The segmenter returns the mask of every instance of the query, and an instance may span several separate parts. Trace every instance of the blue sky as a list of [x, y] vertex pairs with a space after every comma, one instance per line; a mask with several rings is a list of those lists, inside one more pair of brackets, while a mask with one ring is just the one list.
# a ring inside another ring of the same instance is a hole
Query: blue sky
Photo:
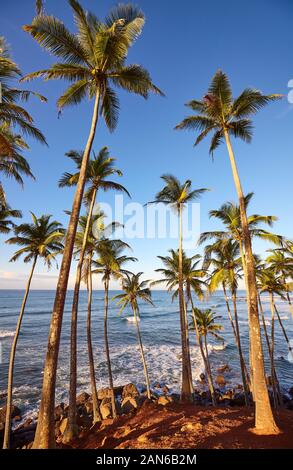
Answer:
[[[103, 123], [99, 123], [94, 146], [96, 151], [106, 144], [125, 175], [119, 181], [129, 189], [134, 202], [144, 203], [153, 199], [155, 193], [161, 188], [160, 175], [167, 172], [174, 174], [182, 180], [191, 179], [195, 188], [207, 187], [212, 190], [201, 198], [201, 231], [216, 229], [220, 225], [208, 218], [208, 211], [218, 207], [227, 200], [235, 200], [236, 196], [225, 146], [218, 149], [213, 163], [208, 154], [208, 141], [193, 149], [194, 136], [190, 133], [176, 132], [172, 129], [189, 111], [183, 106], [190, 98], [202, 98], [215, 71], [220, 68], [229, 75], [235, 97], [247, 86], [259, 88], [266, 93], [289, 93], [288, 83], [293, 77], [293, 47], [292, 24], [293, 3], [289, 0], [248, 0], [244, 3], [227, 0], [180, 0], [139, 0], [138, 4], [146, 14], [146, 24], [142, 35], [131, 50], [128, 62], [141, 64], [149, 70], [155, 83], [165, 92], [166, 97], [151, 96], [148, 101], [120, 91], [121, 110], [118, 127], [114, 134], [109, 134]], [[26, 154], [37, 181], [26, 180], [24, 190], [11, 181], [4, 181], [10, 205], [23, 211], [24, 221], [29, 219], [31, 210], [38, 214], [49, 213], [64, 223], [68, 221], [63, 211], [70, 208], [73, 195], [73, 190], [57, 189], [57, 182], [63, 172], [73, 168], [64, 154], [70, 149], [82, 149], [87, 137], [91, 117], [92, 103], [86, 102], [79, 106], [65, 110], [61, 118], [57, 117], [56, 100], [65, 87], [65, 83], [36, 81], [29, 84], [30, 88], [43, 94], [49, 99], [46, 105], [32, 99], [27, 106], [37, 125], [44, 132], [49, 145], [48, 149], [30, 140], [31, 150]], [[292, 237], [292, 143], [293, 107], [284, 96], [282, 101], [271, 105], [256, 116], [253, 142], [249, 145], [234, 141], [234, 147], [245, 192], [254, 191], [255, 196], [251, 205], [251, 213], [276, 214], [279, 218], [274, 231]], [[13, 57], [25, 73], [46, 67], [55, 60], [40, 48], [22, 29], [22, 25], [30, 22], [34, 13], [34, 0], [12, 0], [1, 6], [0, 30], [10, 44]], [[132, 241], [134, 255], [140, 259], [133, 269], [145, 272], [147, 278], [153, 277], [153, 269], [159, 267], [158, 254], [164, 255], [170, 247], [176, 247], [176, 239], [155, 240], [138, 239]], [[21, 262], [8, 263], [14, 249], [4, 244], [5, 237], [1, 237], [0, 254], [0, 288], [24, 288], [28, 267]], [[60, 17], [71, 30], [75, 30], [70, 8], [65, 0], [46, 0], [46, 11]], [[49, 273], [39, 264], [32, 288], [54, 288], [57, 273], [55, 269]], [[109, 0], [83, 0], [82, 5], [103, 17], [115, 3]], [[270, 247], [266, 243], [254, 242], [256, 253], [262, 254]], [[99, 200], [112, 203], [114, 195], [100, 193]]]

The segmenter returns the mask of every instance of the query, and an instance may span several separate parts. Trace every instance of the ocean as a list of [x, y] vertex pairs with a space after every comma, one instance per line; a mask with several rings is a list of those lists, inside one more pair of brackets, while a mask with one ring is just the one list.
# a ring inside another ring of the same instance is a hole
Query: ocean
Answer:
[[[53, 302], [55, 292], [35, 290], [30, 292], [18, 343], [15, 365], [13, 397], [14, 403], [21, 408], [25, 416], [35, 413], [38, 408], [42, 383], [42, 374]], [[140, 324], [151, 383], [166, 384], [172, 392], [178, 392], [180, 388], [181, 368], [180, 359], [181, 355], [178, 302], [172, 302], [170, 294], [165, 291], [153, 291], [153, 299], [155, 306], [141, 304], [140, 309], [141, 319]], [[109, 319], [109, 339], [115, 386], [133, 382], [140, 386], [145, 382], [137, 340], [135, 323], [131, 322], [132, 312], [128, 309], [119, 317], [119, 309], [113, 300], [110, 304]], [[201, 308], [211, 308], [222, 317], [219, 321], [225, 327], [221, 334], [225, 340], [225, 349], [219, 349], [219, 343], [209, 337], [209, 349], [213, 373], [216, 375], [218, 366], [229, 364], [231, 371], [227, 376], [227, 387], [241, 383], [238, 356], [222, 293], [218, 292], [207, 301], [195, 303]], [[11, 343], [23, 295], [21, 290], [0, 290], [0, 406], [5, 405], [5, 392], [7, 385], [8, 362]], [[97, 291], [93, 293], [92, 314], [92, 337], [98, 388], [108, 386], [103, 337], [103, 291]], [[68, 402], [69, 362], [70, 321], [72, 298], [72, 291], [68, 291], [62, 330], [57, 379], [56, 404], [61, 401]], [[80, 291], [78, 331], [78, 391], [90, 391], [87, 345], [86, 340], [87, 296], [86, 291]], [[285, 391], [293, 386], [293, 364], [288, 361], [288, 349], [278, 322], [275, 326], [276, 342], [275, 356], [277, 372], [281, 386]], [[244, 291], [239, 291], [238, 310], [242, 344], [245, 357], [248, 362], [248, 332], [247, 309]], [[195, 386], [203, 367], [199, 351], [195, 343], [195, 332], [190, 332], [193, 377]], [[293, 322], [286, 302], [278, 300], [277, 305], [289, 338], [293, 340]], [[265, 294], [262, 298], [269, 330], [270, 328], [270, 312], [269, 299]], [[267, 371], [269, 375], [269, 362], [266, 348], [264, 343]], [[110, 299], [118, 292], [110, 291]]]

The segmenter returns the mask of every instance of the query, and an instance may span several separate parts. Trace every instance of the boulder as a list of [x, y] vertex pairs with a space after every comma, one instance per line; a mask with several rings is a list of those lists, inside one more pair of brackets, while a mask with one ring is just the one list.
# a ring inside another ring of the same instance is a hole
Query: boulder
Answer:
[[55, 421], [59, 421], [63, 418], [64, 418], [66, 414], [65, 411], [65, 406], [63, 402], [57, 406], [55, 407], [54, 414]]
[[[17, 406], [13, 405], [12, 404], [11, 413], [11, 417], [12, 419], [16, 417], [16, 416], [20, 416], [21, 418], [21, 411]], [[5, 423], [6, 411], [6, 406], [0, 408], [0, 423]]]
[[[98, 399], [102, 401], [105, 398], [111, 398], [111, 390], [109, 387], [105, 387], [98, 390], [97, 395], [98, 395]], [[117, 386], [119, 387], [114, 387], [114, 393], [115, 397], [122, 396], [123, 386]]]
[[218, 374], [215, 380], [216, 384], [220, 387], [224, 387], [226, 385], [226, 381], [224, 376], [219, 374], [219, 376]]
[[139, 393], [137, 388], [133, 383], [129, 383], [123, 387], [122, 394], [122, 401], [127, 397], [135, 397], [139, 396]]
[[206, 377], [204, 373], [201, 373], [199, 377], [201, 381], [202, 382], [206, 382]]
[[84, 392], [83, 392], [77, 396], [76, 400], [76, 404], [77, 406], [82, 405], [83, 405], [89, 400], [90, 396], [88, 393]]
[[100, 408], [100, 413], [103, 420], [110, 418], [112, 415], [112, 409], [111, 402], [111, 398], [105, 398], [101, 401]]
[[169, 389], [167, 385], [164, 385], [163, 389], [162, 387], [162, 391], [164, 394], [168, 394], [169, 393]]
[[173, 402], [173, 400], [171, 396], [162, 396], [160, 397], [159, 398], [157, 402], [159, 406], [160, 405], [165, 406]]
[[63, 418], [59, 426], [59, 430], [62, 435], [63, 435], [67, 426], [68, 420], [68, 418]]
[[231, 406], [245, 406], [245, 397], [244, 393], [236, 393], [231, 401]]
[[288, 391], [288, 392], [292, 398], [293, 396], [293, 387], [291, 387]]
[[128, 396], [122, 400], [121, 405], [121, 410], [123, 414], [127, 414], [137, 409], [140, 405], [140, 401], [139, 396], [131, 397], [133, 396]]
[[217, 369], [218, 374], [222, 374], [226, 372], [230, 372], [231, 370], [228, 364], [226, 364], [222, 366]]

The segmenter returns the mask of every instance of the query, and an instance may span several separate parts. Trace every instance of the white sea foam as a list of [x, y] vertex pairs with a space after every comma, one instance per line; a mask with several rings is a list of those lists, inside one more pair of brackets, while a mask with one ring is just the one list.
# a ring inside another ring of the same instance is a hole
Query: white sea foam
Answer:
[[2, 338], [13, 337], [15, 333], [14, 331], [0, 330], [0, 338]]
[[[127, 316], [129, 317], [125, 317], [124, 319], [129, 322], [131, 323], [135, 323], [136, 321], [135, 317], [133, 316]], [[140, 321], [140, 318], [138, 318], [138, 321]]]

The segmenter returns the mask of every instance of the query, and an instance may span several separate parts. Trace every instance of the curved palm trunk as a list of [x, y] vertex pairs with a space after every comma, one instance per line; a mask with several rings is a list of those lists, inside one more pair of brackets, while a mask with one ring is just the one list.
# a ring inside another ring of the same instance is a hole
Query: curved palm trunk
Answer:
[[[274, 365], [275, 364], [271, 362], [271, 346], [269, 336], [266, 325], [265, 320], [263, 308], [260, 296], [258, 293], [258, 298], [260, 309], [263, 327], [264, 332], [268, 350], [270, 360], [272, 375], [274, 378], [274, 382], [277, 386], [278, 387], [278, 382], [276, 372]], [[278, 388], [278, 394], [280, 395], [280, 391]]]
[[91, 318], [92, 296], [92, 283], [91, 260], [91, 256], [89, 262], [90, 267], [88, 275], [87, 285], [88, 291], [88, 305], [87, 328], [87, 340], [89, 361], [90, 375], [91, 389], [93, 408], [93, 424], [97, 423], [97, 422], [101, 421], [101, 416], [99, 410], [98, 396], [97, 391], [95, 373], [94, 361], [92, 344], [91, 333]]
[[140, 329], [137, 314], [136, 308], [134, 307], [133, 306], [133, 311], [135, 319], [135, 321], [137, 329], [137, 333], [139, 344], [144, 371], [145, 378], [146, 382], [147, 392], [148, 399], [151, 399], [151, 396], [150, 383], [147, 365], [145, 358], [143, 346]]
[[181, 399], [183, 401], [191, 401], [193, 392], [192, 377], [191, 366], [190, 353], [188, 343], [186, 317], [184, 304], [185, 302], [184, 298], [183, 285], [182, 262], [182, 256], [183, 252], [182, 247], [182, 206], [180, 203], [179, 208], [179, 258], [178, 275], [179, 297], [180, 320], [181, 334], [182, 358], [182, 376]]
[[63, 436], [62, 443], [68, 443], [78, 435], [78, 427], [76, 421], [76, 400], [77, 378], [77, 325], [78, 309], [80, 285], [81, 281], [82, 270], [90, 226], [94, 206], [96, 197], [96, 188], [93, 193], [87, 217], [87, 219], [79, 261], [77, 267], [75, 285], [74, 290], [72, 307], [71, 328], [70, 359], [70, 376], [69, 399], [68, 421], [66, 429]]
[[212, 376], [209, 372], [209, 367], [207, 359], [203, 348], [202, 341], [199, 331], [198, 325], [196, 317], [194, 313], [194, 308], [192, 299], [191, 297], [192, 311], [192, 315], [195, 328], [196, 335], [197, 341], [199, 345], [200, 351], [204, 364], [207, 377], [208, 381], [209, 390], [211, 395], [213, 406], [216, 406], [217, 404], [212, 377]]
[[241, 343], [239, 325], [238, 318], [237, 303], [236, 294], [232, 292], [232, 297], [234, 312], [235, 323], [237, 340], [237, 345], [240, 362], [242, 380], [244, 389], [245, 401], [246, 406], [249, 406], [249, 391], [247, 381], [246, 371], [246, 367], [245, 362], [243, 356]]
[[56, 373], [57, 369], [60, 339], [64, 308], [69, 275], [75, 238], [86, 177], [86, 172], [97, 125], [98, 119], [100, 95], [97, 91], [95, 101], [91, 127], [84, 153], [77, 186], [75, 193], [71, 214], [66, 237], [65, 245], [57, 286], [49, 334], [47, 351], [44, 369], [44, 375], [41, 401], [38, 418], [37, 426], [33, 448], [55, 448], [55, 434], [54, 417], [55, 395]]
[[250, 236], [243, 193], [234, 155], [232, 148], [228, 131], [224, 128], [224, 135], [226, 142], [232, 170], [234, 181], [238, 196], [245, 253], [245, 260], [246, 268], [244, 274], [245, 274], [248, 297], [248, 313], [250, 326], [251, 358], [252, 373], [251, 374], [252, 382], [253, 398], [255, 402], [255, 432], [261, 434], [277, 434], [280, 432], [275, 422], [273, 415], [266, 383], [264, 364], [264, 360], [261, 337], [258, 308], [258, 300], [253, 256]]
[[271, 365], [271, 372], [272, 382], [273, 394], [274, 404], [276, 408], [279, 406], [280, 402], [280, 396], [278, 392], [279, 387], [279, 383], [275, 370], [274, 361], [275, 339], [275, 310], [273, 293], [271, 291], [270, 293], [270, 297], [271, 317], [271, 349], [270, 353]]
[[[250, 383], [249, 375], [247, 369], [243, 355], [240, 340], [239, 324], [238, 327], [238, 334], [235, 326], [234, 321], [232, 316], [229, 302], [225, 285], [225, 283], [222, 283], [223, 290], [226, 304], [229, 318], [232, 328], [236, 345], [238, 349], [238, 351], [240, 362], [242, 377], [243, 384], [243, 388], [245, 391], [245, 387], [244, 383], [245, 381], [246, 387], [246, 388], [249, 387]], [[237, 309], [236, 307], [237, 322], [238, 324], [238, 320]], [[243, 373], [244, 374], [244, 382], [243, 379]], [[235, 307], [234, 309], [234, 314], [235, 312]], [[249, 404], [249, 399], [248, 402]]]
[[36, 264], [37, 260], [37, 256], [35, 256], [30, 273], [27, 284], [26, 289], [21, 307], [20, 313], [18, 319], [16, 329], [13, 340], [10, 354], [8, 376], [7, 397], [6, 410], [5, 427], [3, 443], [3, 449], [8, 449], [10, 444], [11, 419], [12, 401], [13, 380], [14, 364], [17, 344], [20, 332], [23, 317], [27, 300], [28, 295], [30, 288], [31, 282]]
[[205, 351], [206, 363], [208, 379], [212, 387], [213, 393], [212, 398], [213, 404], [215, 407], [217, 403], [216, 400], [214, 392], [213, 382], [211, 368], [209, 358], [207, 342], [207, 336], [208, 335], [204, 334], [204, 343]]
[[108, 304], [109, 280], [107, 279], [104, 284], [105, 288], [104, 301], [105, 308], [104, 317], [104, 336], [106, 356], [108, 372], [109, 382], [109, 386], [111, 390], [111, 399], [112, 411], [112, 415], [114, 419], [117, 417], [117, 413], [116, 406], [114, 390], [112, 370], [111, 363], [109, 346], [108, 337]]

